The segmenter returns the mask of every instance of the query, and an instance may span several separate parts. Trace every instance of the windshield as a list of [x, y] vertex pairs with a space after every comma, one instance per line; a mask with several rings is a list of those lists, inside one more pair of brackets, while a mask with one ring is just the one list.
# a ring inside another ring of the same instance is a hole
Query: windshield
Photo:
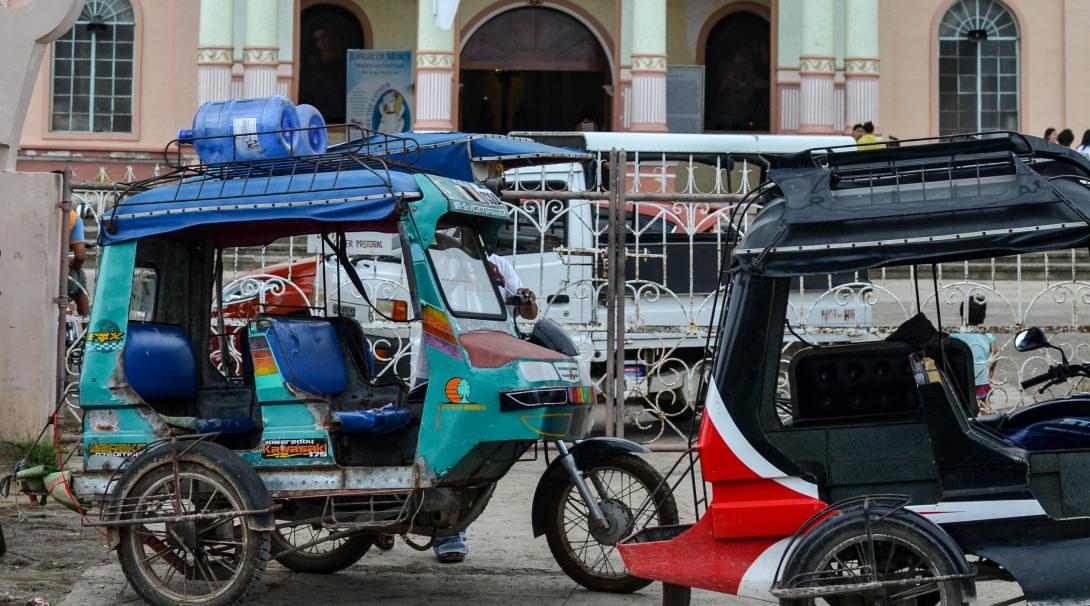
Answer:
[[475, 231], [467, 227], [452, 227], [438, 229], [428, 252], [449, 310], [454, 314], [460, 316], [503, 319], [506, 312], [487, 268], [479, 237]]

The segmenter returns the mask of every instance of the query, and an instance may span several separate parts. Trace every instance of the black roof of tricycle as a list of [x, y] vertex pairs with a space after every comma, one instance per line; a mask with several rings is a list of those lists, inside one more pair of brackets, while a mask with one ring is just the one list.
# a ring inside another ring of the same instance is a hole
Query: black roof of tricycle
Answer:
[[753, 200], [763, 206], [733, 255], [744, 271], [765, 275], [782, 276], [861, 270], [884, 266], [952, 261], [1077, 247], [1090, 241], [1090, 161], [1071, 149], [1015, 133], [990, 133], [901, 143], [900, 147], [859, 151], [855, 147], [814, 149], [776, 162]]

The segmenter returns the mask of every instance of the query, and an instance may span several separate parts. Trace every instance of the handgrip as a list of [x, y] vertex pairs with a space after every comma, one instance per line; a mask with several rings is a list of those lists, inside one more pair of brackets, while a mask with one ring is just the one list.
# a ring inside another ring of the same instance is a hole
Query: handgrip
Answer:
[[1051, 379], [1054, 374], [1050, 371], [1023, 381], [1021, 383], [1022, 389], [1028, 389], [1045, 382]]
[[516, 307], [520, 307], [529, 303], [529, 297], [525, 295], [520, 294], [511, 295], [505, 298], [505, 305]]

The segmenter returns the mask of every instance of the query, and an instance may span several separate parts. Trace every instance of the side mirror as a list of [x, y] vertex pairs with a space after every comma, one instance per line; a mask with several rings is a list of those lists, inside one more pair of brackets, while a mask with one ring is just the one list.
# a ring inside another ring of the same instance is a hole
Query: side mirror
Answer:
[[1037, 327], [1032, 327], [1018, 333], [1014, 340], [1015, 349], [1019, 352], [1027, 352], [1050, 346], [1048, 340], [1041, 329]]

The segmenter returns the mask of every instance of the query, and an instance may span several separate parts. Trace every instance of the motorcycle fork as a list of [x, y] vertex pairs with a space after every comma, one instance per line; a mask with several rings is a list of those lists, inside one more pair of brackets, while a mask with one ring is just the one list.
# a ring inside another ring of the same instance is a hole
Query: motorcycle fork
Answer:
[[[601, 529], [608, 529], [609, 523], [599, 506], [599, 500], [592, 494], [591, 489], [582, 473], [578, 468], [572, 456], [563, 441], [557, 440], [552, 443], [559, 452], [558, 458], [562, 466], [568, 474], [588, 509], [590, 521], [597, 527]], [[597, 474], [592, 474], [591, 479], [595, 490], [602, 500], [606, 500], [607, 492], [605, 485]]]

